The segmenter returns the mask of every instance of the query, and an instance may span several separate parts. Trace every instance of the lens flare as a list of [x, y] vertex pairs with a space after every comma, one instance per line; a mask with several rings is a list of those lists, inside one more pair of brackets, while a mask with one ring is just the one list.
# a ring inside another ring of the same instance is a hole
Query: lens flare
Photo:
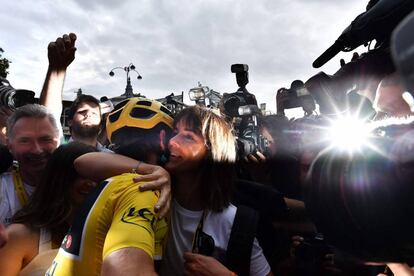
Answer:
[[336, 148], [352, 152], [359, 149], [368, 142], [368, 139], [370, 135], [371, 128], [365, 123], [360, 119], [352, 117], [345, 117], [335, 120], [331, 121], [331, 125], [327, 131], [327, 135], [326, 139], [330, 140], [330, 146]]

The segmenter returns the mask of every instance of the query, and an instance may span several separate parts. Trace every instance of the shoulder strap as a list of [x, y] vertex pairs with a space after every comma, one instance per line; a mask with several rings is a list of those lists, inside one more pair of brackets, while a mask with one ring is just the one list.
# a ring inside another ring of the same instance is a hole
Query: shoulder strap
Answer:
[[253, 243], [256, 234], [256, 230], [259, 217], [257, 212], [253, 209], [242, 205], [238, 205], [228, 244], [226, 254], [226, 266], [232, 271], [241, 276], [250, 274], [250, 262]]

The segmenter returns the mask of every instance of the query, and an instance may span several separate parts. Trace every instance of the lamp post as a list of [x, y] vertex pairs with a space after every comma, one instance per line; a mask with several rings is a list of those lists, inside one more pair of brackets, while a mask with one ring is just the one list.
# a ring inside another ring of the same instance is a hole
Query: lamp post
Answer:
[[128, 98], [134, 97], [133, 91], [130, 79], [129, 73], [132, 71], [136, 72], [137, 74], [137, 79], [142, 79], [142, 77], [139, 73], [135, 68], [136, 68], [131, 62], [128, 66], [122, 67], [116, 67], [110, 70], [109, 74], [112, 78], [115, 75], [114, 70], [119, 69], [121, 69], [125, 71], [127, 76], [127, 82], [125, 90], [125, 93], [122, 95]]

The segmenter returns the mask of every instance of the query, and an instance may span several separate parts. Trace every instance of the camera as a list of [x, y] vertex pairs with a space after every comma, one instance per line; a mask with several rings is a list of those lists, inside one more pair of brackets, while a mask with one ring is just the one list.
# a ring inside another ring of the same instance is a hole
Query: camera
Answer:
[[0, 106], [6, 106], [12, 110], [14, 110], [19, 107], [27, 104], [31, 104], [35, 102], [35, 97], [34, 99], [35, 94], [33, 91], [21, 89], [14, 89], [10, 84], [8, 80], [4, 78], [0, 78]]
[[384, 262], [403, 262], [412, 261], [414, 240], [411, 236], [414, 226], [410, 219], [414, 213], [412, 202], [412, 197], [414, 190], [412, 183], [414, 172], [414, 149], [413, 145], [414, 129], [414, 124], [408, 120], [400, 120], [396, 123], [377, 127], [377, 123], [373, 124], [372, 134], [368, 142], [352, 153], [337, 150], [333, 148], [320, 153], [313, 162], [308, 177], [304, 192], [304, 200], [307, 212], [319, 231], [324, 234], [327, 241], [338, 249], [365, 261]]
[[295, 256], [300, 259], [304, 261], [317, 262], [321, 263], [324, 261], [326, 254], [331, 253], [331, 251], [329, 247], [326, 243], [322, 234], [317, 232], [314, 237], [310, 238], [305, 238], [295, 250]]
[[289, 89], [285, 88], [280, 88], [277, 92], [276, 98], [277, 106], [277, 111], [279, 115], [284, 115], [284, 110], [293, 108], [302, 107], [305, 112], [306, 116], [310, 115], [315, 111], [316, 107], [315, 102], [313, 98], [304, 84], [301, 80], [296, 80], [291, 83], [291, 87]]
[[357, 16], [332, 45], [313, 62], [313, 67], [318, 68], [322, 66], [341, 51], [349, 52], [361, 45], [366, 45], [375, 39], [376, 41], [376, 48], [389, 48], [389, 42], [391, 33], [396, 26], [412, 11], [414, 10], [414, 2], [409, 0], [371, 0], [365, 12]]
[[247, 91], [246, 86], [249, 82], [248, 77], [248, 64], [233, 64], [231, 67], [231, 72], [236, 74], [236, 79], [239, 89], [233, 93], [224, 93], [221, 103], [221, 111], [227, 116], [232, 119], [236, 134], [238, 153], [239, 157], [244, 157], [250, 154], [254, 154], [258, 151], [263, 153], [266, 155], [268, 151], [268, 143], [266, 138], [261, 134], [259, 126], [258, 127], [257, 116], [262, 115], [257, 103], [255, 96]]
[[207, 256], [212, 256], [214, 252], [215, 246], [215, 242], [212, 236], [208, 235], [201, 230], [196, 232], [195, 238], [192, 251], [195, 253], [201, 254]]
[[332, 45], [313, 62], [313, 67], [318, 68], [324, 65], [341, 51], [348, 52], [362, 45], [370, 46], [375, 39], [375, 47], [369, 47], [367, 52], [354, 58], [348, 64], [342, 61], [340, 69], [332, 75], [328, 75], [323, 72], [320, 72], [305, 82], [305, 86], [318, 104], [321, 114], [330, 115], [337, 113], [348, 111], [349, 109], [346, 104], [349, 98], [350, 91], [369, 90], [374, 93], [373, 87], [377, 87], [380, 81], [387, 75], [391, 74], [395, 71], [395, 67], [391, 57], [390, 48], [391, 31], [414, 9], [414, 2], [407, 0], [376, 0], [369, 3], [365, 12], [357, 16]]

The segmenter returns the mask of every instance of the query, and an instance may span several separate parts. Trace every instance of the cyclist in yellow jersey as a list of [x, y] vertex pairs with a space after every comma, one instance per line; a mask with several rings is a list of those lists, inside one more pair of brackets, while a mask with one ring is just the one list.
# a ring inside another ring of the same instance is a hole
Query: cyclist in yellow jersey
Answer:
[[[134, 180], [136, 173], [127, 173], [110, 178], [101, 183], [88, 197], [76, 215], [73, 225], [66, 236], [56, 257], [46, 275], [149, 275], [155, 274], [154, 261], [160, 260], [162, 256], [161, 244], [167, 231], [167, 224], [165, 220], [157, 217], [154, 211], [154, 207], [159, 197], [159, 193], [155, 191], [140, 192]], [[119, 104], [109, 116], [107, 125], [108, 137], [115, 146], [115, 152], [153, 164], [160, 163], [166, 158], [162, 157], [167, 142], [166, 138], [170, 135], [173, 121], [167, 109], [158, 102], [143, 98], [133, 98]], [[139, 162], [130, 167], [135, 171], [140, 164]], [[112, 154], [107, 154], [109, 163]]]
[[107, 180], [98, 187], [89, 197], [79, 212], [76, 219], [62, 244], [61, 248], [47, 275], [100, 275], [103, 260], [112, 253], [122, 248], [134, 247], [140, 249], [155, 260], [161, 259], [161, 242], [167, 230], [167, 225], [164, 219], [158, 220], [154, 211], [154, 206], [158, 199], [158, 192], [147, 191], [141, 193], [137, 188], [137, 184], [132, 181], [136, 174], [124, 174]]

